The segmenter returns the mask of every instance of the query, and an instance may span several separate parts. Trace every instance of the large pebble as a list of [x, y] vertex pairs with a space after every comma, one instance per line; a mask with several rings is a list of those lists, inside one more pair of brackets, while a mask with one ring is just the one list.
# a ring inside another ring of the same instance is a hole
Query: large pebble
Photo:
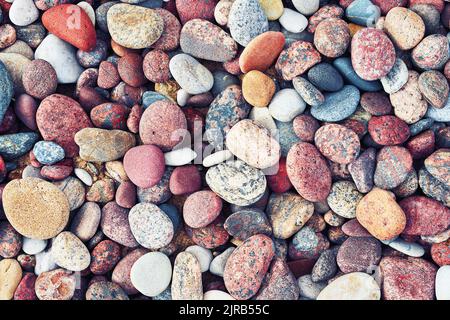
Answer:
[[71, 300], [74, 295], [76, 287], [76, 278], [74, 273], [64, 269], [57, 269], [52, 271], [44, 272], [37, 277], [35, 284], [35, 288], [36, 294], [39, 300]]
[[314, 140], [317, 147], [323, 155], [334, 162], [341, 164], [347, 164], [353, 161], [358, 156], [360, 149], [360, 143], [357, 134], [353, 131], [339, 124], [328, 124], [323, 126], [316, 131]]
[[297, 92], [293, 89], [284, 89], [277, 92], [273, 98], [268, 108], [272, 117], [279, 121], [285, 122], [289, 122], [293, 120], [296, 116], [304, 112], [306, 108], [306, 104]]
[[169, 286], [172, 275], [172, 267], [169, 259], [165, 254], [158, 252], [151, 252], [142, 256], [136, 261], [134, 263], [131, 269], [130, 276], [131, 282], [138, 291], [147, 296], [152, 297], [159, 295], [161, 293]]
[[59, 234], [54, 240], [52, 244], [52, 254], [54, 258], [56, 263], [60, 266], [68, 270], [75, 271], [81, 271], [85, 269], [89, 266], [91, 259], [89, 251], [79, 238], [70, 232], [66, 231]]
[[170, 61], [169, 67], [171, 73], [174, 78], [183, 89], [190, 94], [194, 95], [208, 92], [212, 87], [214, 83], [214, 78], [210, 71], [196, 60], [196, 59], [187, 54], [181, 53], [173, 57]]
[[282, 51], [277, 61], [275, 66], [278, 72], [283, 78], [283, 79], [288, 81], [304, 73], [309, 69], [321, 61], [321, 56], [319, 52], [315, 49], [311, 43], [304, 41], [297, 41], [292, 43], [288, 48]]
[[102, 212], [100, 224], [101, 230], [107, 237], [114, 241], [127, 247], [133, 248], [138, 246], [139, 244], [134, 237], [131, 231], [129, 222], [128, 221], [129, 210], [119, 206], [114, 202], [109, 202], [102, 208]]
[[399, 146], [386, 146], [381, 149], [377, 155], [377, 163], [374, 176], [374, 182], [377, 187], [384, 189], [392, 189], [400, 185], [405, 180], [412, 169], [413, 160], [411, 155], [407, 149]]
[[387, 15], [384, 24], [384, 29], [399, 49], [404, 50], [408, 50], [414, 48], [422, 39], [425, 33], [425, 24], [420, 16], [411, 10], [400, 7], [392, 8]]
[[235, 238], [243, 241], [252, 236], [258, 234], [264, 234], [270, 236], [272, 232], [272, 228], [266, 215], [262, 210], [250, 208], [237, 211], [230, 215], [226, 220], [224, 224], [224, 228], [229, 234]]
[[450, 166], [449, 168], [450, 160], [450, 149], [439, 149], [436, 151], [427, 158], [426, 158], [424, 163], [426, 169], [431, 175], [449, 188], [450, 188]]
[[358, 89], [354, 86], [350, 85], [345, 85], [341, 90], [336, 92], [332, 93], [325, 94], [325, 102], [317, 106], [313, 106], [311, 109], [311, 115], [318, 120], [323, 121], [331, 122], [335, 122], [340, 121], [349, 117], [354, 113], [358, 105], [360, 98], [360, 93]]
[[384, 91], [389, 94], [394, 93], [398, 91], [407, 83], [408, 79], [408, 69], [405, 63], [401, 58], [397, 58], [394, 64], [389, 73], [380, 79], [383, 86]]
[[268, 270], [271, 261], [274, 255], [274, 245], [272, 240], [268, 237], [264, 235], [256, 235], [249, 238], [236, 249], [233, 252], [228, 259], [225, 267], [224, 276], [225, 285], [229, 293], [236, 299], [241, 300], [245, 300], [250, 298], [256, 294], [262, 283], [264, 276]]
[[149, 188], [155, 186], [161, 179], [164, 173], [165, 167], [163, 152], [157, 147], [153, 145], [142, 145], [129, 149], [125, 155], [123, 160], [125, 172], [131, 181], [137, 186], [143, 188]]
[[381, 245], [379, 241], [371, 237], [350, 237], [340, 246], [337, 255], [337, 263], [341, 271], [345, 273], [358, 272], [370, 272], [371, 269], [378, 264], [381, 258]]
[[240, 160], [236, 160], [219, 164], [209, 169], [206, 174], [206, 182], [213, 191], [226, 201], [230, 203], [242, 206], [250, 205], [258, 201], [263, 195], [265, 191], [267, 182], [265, 177], [261, 171], [250, 166]]
[[425, 70], [437, 69], [441, 69], [446, 63], [450, 57], [450, 53], [448, 40], [447, 36], [435, 34], [426, 37], [412, 50], [411, 57], [415, 65], [419, 68]]
[[380, 300], [381, 296], [380, 288], [375, 279], [366, 273], [358, 272], [354, 272], [339, 277], [322, 290], [316, 300]]
[[171, 290], [173, 300], [203, 300], [202, 276], [200, 264], [195, 256], [191, 253], [186, 252], [182, 252], [177, 255], [174, 263]]
[[330, 193], [327, 198], [327, 202], [332, 211], [342, 217], [350, 219], [356, 217], [356, 208], [363, 195], [357, 190], [356, 185], [349, 181], [336, 181], [332, 186]]

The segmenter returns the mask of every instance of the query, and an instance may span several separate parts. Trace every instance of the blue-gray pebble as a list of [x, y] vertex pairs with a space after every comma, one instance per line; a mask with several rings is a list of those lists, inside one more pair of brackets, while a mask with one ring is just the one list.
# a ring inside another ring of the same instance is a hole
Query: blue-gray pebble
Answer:
[[142, 102], [144, 109], [145, 109], [152, 104], [157, 101], [171, 100], [169, 98], [164, 95], [157, 92], [151, 91], [145, 91], [142, 98]]
[[239, 79], [235, 76], [234, 76], [227, 72], [219, 70], [213, 73], [214, 81], [213, 87], [212, 87], [211, 91], [214, 96], [216, 96], [219, 94], [229, 86], [235, 84], [239, 85], [240, 83]]
[[362, 90], [372, 92], [381, 90], [382, 88], [380, 81], [367, 81], [359, 77], [354, 70], [352, 66], [351, 59], [347, 57], [340, 57], [333, 61], [333, 65], [342, 75], [346, 80], [355, 86]]
[[65, 153], [63, 148], [57, 144], [51, 141], [38, 141], [34, 146], [33, 151], [34, 155], [38, 161], [42, 164], [46, 165], [50, 165], [58, 162], [64, 159]]
[[346, 17], [352, 22], [359, 25], [370, 27], [374, 27], [376, 22], [380, 17], [381, 12], [378, 6], [374, 5], [370, 0], [355, 0], [347, 7], [346, 12]]
[[323, 104], [311, 107], [311, 115], [318, 120], [323, 121], [331, 122], [335, 122], [343, 120], [347, 118], [353, 114], [358, 106], [360, 99], [360, 94], [359, 89], [352, 85], [345, 85], [340, 91], [332, 93], [325, 94], [325, 101]]
[[275, 120], [276, 126], [278, 130], [278, 137], [281, 150], [281, 156], [286, 157], [289, 151], [294, 144], [300, 141], [299, 137], [295, 134], [295, 132], [293, 128], [293, 121], [289, 122], [282, 122]]
[[431, 128], [434, 123], [434, 120], [429, 118], [424, 118], [415, 123], [410, 125], [409, 127], [411, 136], [413, 136], [417, 135], [422, 132]]
[[0, 136], [0, 155], [6, 160], [14, 159], [23, 155], [30, 151], [35, 143], [40, 138], [37, 134], [33, 132], [23, 132], [17, 133], [4, 135]]
[[158, 207], [162, 210], [163, 210], [170, 219], [172, 222], [174, 229], [175, 232], [180, 228], [182, 223], [180, 215], [177, 209], [174, 205], [168, 204], [162, 204]]
[[12, 98], [14, 94], [13, 82], [11, 77], [3, 62], [0, 61], [0, 123], [2, 122], [5, 114], [8, 108]]
[[324, 91], [335, 92], [341, 90], [344, 84], [343, 78], [340, 74], [331, 64], [325, 63], [321, 63], [311, 68], [308, 72], [308, 78], [311, 83], [316, 86], [319, 90]]

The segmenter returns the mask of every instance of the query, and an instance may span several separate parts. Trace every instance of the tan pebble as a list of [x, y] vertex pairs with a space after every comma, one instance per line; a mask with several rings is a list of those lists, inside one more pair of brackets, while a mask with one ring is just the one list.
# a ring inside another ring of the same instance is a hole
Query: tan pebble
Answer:
[[203, 300], [202, 276], [200, 264], [197, 259], [193, 254], [186, 252], [182, 252], [177, 255], [174, 264], [171, 292], [173, 300]]
[[425, 24], [420, 16], [411, 10], [401, 7], [395, 7], [389, 11], [389, 12], [386, 16], [384, 23], [384, 29], [399, 49], [404, 50], [408, 50], [413, 48], [423, 39], [425, 32]]
[[5, 259], [0, 262], [0, 300], [12, 300], [15, 291], [21, 280], [22, 276], [22, 270], [19, 263], [14, 259]]
[[269, 77], [263, 73], [257, 70], [253, 70], [246, 74], [243, 78], [242, 83], [242, 87], [244, 98], [248, 103], [255, 107], [267, 107], [271, 100], [274, 94], [276, 89], [274, 81]]
[[61, 233], [54, 239], [52, 247], [52, 255], [58, 265], [66, 269], [73, 271], [81, 271], [85, 269], [89, 266], [90, 262], [90, 254], [88, 250], [81, 240], [72, 233], [67, 231]]

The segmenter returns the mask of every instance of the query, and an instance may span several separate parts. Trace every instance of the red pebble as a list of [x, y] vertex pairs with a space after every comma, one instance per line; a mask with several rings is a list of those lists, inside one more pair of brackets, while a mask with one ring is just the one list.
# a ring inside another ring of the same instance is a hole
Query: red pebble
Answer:
[[14, 295], [14, 300], [37, 300], [37, 297], [35, 291], [35, 284], [37, 276], [32, 273], [25, 273], [22, 279], [16, 289]]
[[278, 193], [282, 193], [287, 191], [292, 188], [292, 184], [289, 179], [287, 172], [286, 163], [286, 159], [282, 157], [279, 161], [278, 166], [278, 170], [276, 174], [274, 175], [270, 175], [266, 176], [267, 182], [269, 187], [273, 192]]
[[440, 266], [446, 265], [450, 265], [450, 239], [447, 240], [447, 241], [431, 245], [431, 255], [434, 262]]
[[172, 173], [170, 177], [169, 184], [170, 191], [175, 195], [182, 195], [191, 193], [199, 190], [201, 186], [201, 177], [199, 171], [195, 165], [187, 165], [185, 166], [177, 167]]
[[408, 125], [402, 120], [395, 116], [389, 115], [385, 115], [387, 116], [373, 117], [369, 120], [368, 127], [369, 134], [376, 143], [382, 145], [394, 145], [401, 144], [407, 140], [410, 135], [410, 131]]
[[146, 83], [147, 81], [144, 74], [142, 67], [143, 62], [143, 58], [139, 54], [133, 53], [128, 53], [119, 59], [117, 69], [118, 67], [118, 72], [122, 80], [129, 85], [133, 87], [138, 87]]
[[153, 145], [143, 145], [135, 147], [128, 150], [124, 157], [123, 163], [125, 171], [132, 182], [137, 186], [143, 188], [150, 188], [157, 184], [161, 179], [164, 173], [165, 167], [165, 162], [163, 153], [159, 148]]
[[407, 148], [411, 154], [414, 159], [422, 159], [427, 157], [433, 153], [435, 145], [435, 135], [432, 130], [428, 130], [410, 139], [406, 145]]

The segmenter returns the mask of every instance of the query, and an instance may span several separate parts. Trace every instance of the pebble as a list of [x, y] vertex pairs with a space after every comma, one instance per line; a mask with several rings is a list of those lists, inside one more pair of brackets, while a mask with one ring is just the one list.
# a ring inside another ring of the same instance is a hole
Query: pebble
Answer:
[[130, 228], [133, 235], [139, 244], [146, 248], [157, 250], [169, 244], [174, 236], [174, 230], [172, 222], [166, 214], [154, 204], [148, 203], [138, 203], [130, 211], [128, 216]]
[[369, 0], [356, 0], [351, 2], [351, 4], [347, 7], [345, 12], [346, 16], [350, 21], [362, 26], [368, 26], [366, 27], [374, 26], [380, 17], [380, 9]]
[[289, 81], [305, 73], [309, 69], [321, 61], [321, 57], [319, 52], [315, 50], [312, 44], [308, 42], [304, 41], [297, 41], [292, 43], [288, 48], [282, 51], [276, 63], [275, 67], [278, 72], [283, 78], [285, 80]]
[[[385, 257], [384, 256], [380, 263], [381, 272], [383, 276], [382, 290], [384, 299], [389, 300], [432, 300], [434, 297], [434, 284], [437, 268], [432, 264], [420, 258]], [[410, 281], [401, 283], [396, 280], [403, 277], [409, 277]]]
[[450, 204], [450, 197], [449, 188], [431, 175], [425, 168], [419, 169], [419, 185], [422, 190], [424, 194], [447, 205]]
[[384, 29], [398, 48], [402, 50], [409, 50], [415, 47], [422, 39], [425, 33], [425, 24], [420, 16], [411, 10], [401, 7], [395, 7], [390, 10], [386, 16], [384, 24]]
[[324, 91], [329, 91], [333, 92], [341, 90], [344, 84], [342, 77], [336, 69], [329, 63], [324, 62], [318, 64], [311, 68], [308, 72], [308, 78], [311, 83], [316, 86], [319, 90]]
[[450, 276], [450, 266], [443, 266], [438, 269], [438, 270], [436, 274], [435, 285], [436, 295], [436, 299], [439, 300], [450, 300], [449, 282]]
[[206, 181], [211, 190], [213, 191], [223, 199], [228, 202], [236, 205], [245, 206], [253, 204], [259, 200], [263, 195], [265, 191], [267, 182], [265, 177], [261, 171], [246, 164], [240, 160], [233, 161], [229, 161], [226, 163], [221, 163], [209, 169], [206, 174]]
[[47, 241], [45, 240], [33, 239], [25, 237], [23, 237], [23, 240], [22, 249], [26, 254], [33, 255], [39, 254], [40, 252], [44, 251], [47, 245]]
[[18, 255], [21, 249], [23, 242], [21, 235], [11, 226], [11, 224], [6, 221], [0, 222], [0, 256], [3, 258], [12, 258]]
[[340, 121], [349, 117], [354, 113], [358, 105], [360, 98], [360, 93], [358, 89], [354, 86], [350, 85], [345, 85], [342, 89], [338, 91], [333, 93], [329, 93], [325, 94], [325, 102], [320, 105], [311, 107], [311, 115], [318, 120], [323, 121], [331, 122], [335, 122]]
[[180, 38], [180, 47], [185, 53], [197, 58], [221, 62], [228, 61], [234, 58], [237, 52], [237, 45], [230, 35], [224, 31], [219, 27], [208, 21], [199, 19], [194, 19], [185, 23], [181, 31]]
[[328, 249], [322, 252], [313, 267], [311, 273], [311, 280], [319, 283], [324, 282], [334, 277], [338, 270], [338, 267], [336, 261], [336, 256], [337, 252], [336, 247], [332, 249]]
[[125, 171], [130, 180], [137, 186], [143, 188], [149, 188], [155, 186], [161, 179], [164, 173], [165, 167], [164, 156], [161, 150], [157, 147], [153, 145], [143, 145], [141, 146], [133, 147], [126, 152], [123, 162]]
[[276, 88], [274, 81], [269, 77], [263, 73], [256, 70], [252, 70], [243, 77], [242, 82], [242, 88], [244, 97], [246, 101], [250, 104], [255, 107], [263, 108], [267, 106], [270, 102], [275, 92]]
[[54, 93], [55, 93], [58, 84], [57, 79], [57, 75], [55, 70], [50, 63], [44, 60], [38, 59], [30, 62], [25, 68], [22, 75], [22, 81], [25, 91], [30, 95], [36, 98], [41, 100]]
[[377, 163], [374, 176], [374, 182], [377, 187], [384, 189], [392, 189], [400, 185], [407, 177], [412, 168], [412, 157], [408, 150], [405, 148], [397, 146], [386, 146], [381, 149], [377, 155]]
[[207, 156], [203, 159], [203, 166], [208, 168], [226, 161], [232, 158], [233, 154], [228, 150], [221, 150]]
[[405, 229], [406, 223], [406, 216], [402, 209], [396, 202], [392, 195], [387, 191], [382, 189], [374, 188], [361, 199], [356, 209], [356, 217], [359, 223], [366, 229], [376, 238], [380, 240], [389, 240], [399, 235]]
[[450, 154], [449, 149], [439, 149], [428, 157], [424, 162], [426, 170], [435, 178], [448, 187], [450, 186], [449, 181], [450, 173], [448, 165], [450, 160]]
[[244, 47], [246, 47], [253, 38], [267, 31], [269, 27], [267, 17], [263, 9], [258, 0], [235, 0], [231, 7], [228, 18], [228, 25], [231, 35], [235, 41]]
[[338, 181], [333, 184], [331, 188], [330, 193], [327, 198], [327, 202], [332, 211], [342, 217], [350, 219], [356, 217], [356, 209], [360, 200], [363, 198], [363, 194], [358, 191], [354, 183], [347, 181]]
[[79, 238], [70, 232], [64, 231], [59, 234], [54, 240], [52, 244], [52, 255], [57, 265], [71, 271], [82, 271], [88, 267], [91, 261], [91, 257], [89, 251]]
[[380, 145], [396, 145], [401, 144], [407, 141], [410, 136], [410, 131], [408, 125], [402, 120], [394, 116], [388, 115], [377, 117], [372, 117], [369, 121], [368, 126], [368, 130], [370, 135], [375, 142]]
[[268, 108], [270, 113], [273, 118], [279, 121], [285, 122], [289, 122], [293, 120], [296, 116], [304, 112], [306, 108], [306, 104], [297, 92], [293, 89], [284, 89], [277, 92], [273, 98]]
[[112, 273], [112, 277], [111, 278], [113, 282], [119, 284], [124, 291], [128, 294], [135, 294], [139, 292], [134, 286], [131, 280], [131, 270], [134, 264], [137, 260], [148, 252], [147, 250], [142, 248], [138, 248], [130, 252], [123, 257], [116, 265]]
[[35, 287], [36, 275], [35, 275], [31, 273], [24, 273], [22, 279], [16, 289], [14, 293], [13, 301], [14, 300], [37, 300], [37, 297], [35, 291]]
[[381, 78], [380, 79], [383, 86], [384, 91], [389, 94], [395, 93], [401, 89], [408, 81], [408, 69], [404, 61], [400, 58], [396, 58], [395, 62], [388, 74]]
[[279, 21], [282, 27], [288, 31], [294, 33], [299, 33], [306, 29], [307, 25], [308, 25], [308, 21], [306, 17], [300, 13], [294, 10], [287, 8], [286, 7], [283, 11], [282, 15], [279, 17]]
[[298, 299], [299, 295], [299, 290], [298, 285], [296, 279], [293, 274], [290, 270], [288, 265], [283, 259], [279, 258], [275, 258], [271, 265], [271, 266], [259, 291], [256, 297], [257, 300], [294, 300]]
[[399, 238], [396, 239], [392, 241], [391, 242], [390, 240], [388, 245], [392, 248], [408, 256], [413, 257], [419, 257], [424, 256], [425, 252], [424, 248], [420, 245], [416, 243], [404, 241], [403, 239]]
[[214, 8], [217, 2], [218, 1], [199, 0], [201, 1], [191, 0], [176, 0], [176, 9], [180, 17], [181, 22], [184, 24], [188, 21], [194, 19], [199, 18], [208, 20], [212, 20], [214, 16]]
[[293, 0], [292, 2], [297, 11], [298, 11], [303, 14], [308, 16], [313, 14], [319, 9], [320, 1], [318, 0], [305, 1], [299, 0]]
[[216, 219], [219, 215], [222, 209], [222, 201], [215, 193], [210, 191], [205, 190], [196, 192], [190, 195], [186, 200], [183, 207], [183, 216], [185, 223], [189, 226], [193, 228], [199, 228], [204, 227], [208, 225]]
[[179, 21], [176, 16], [169, 11], [161, 8], [156, 8], [155, 10], [162, 19], [164, 24], [164, 28], [162, 33], [158, 40], [151, 46], [154, 48], [160, 50], [168, 51], [176, 49], [178, 47], [180, 39], [180, 35], [181, 25]]
[[305, 226], [296, 233], [289, 244], [288, 252], [289, 256], [292, 260], [305, 259], [315, 259], [319, 257], [321, 253], [328, 249], [330, 244], [327, 238], [320, 232], [316, 232], [313, 228], [309, 226]]
[[213, 258], [211, 251], [200, 246], [196, 245], [192, 246], [190, 246], [185, 249], [185, 252], [191, 253], [192, 254], [196, 257], [200, 265], [200, 269], [202, 273], [208, 271], [209, 269], [210, 264]]
[[65, 153], [63, 148], [57, 144], [53, 142], [49, 141], [40, 141], [35, 144], [33, 149], [33, 153], [37, 160], [42, 164], [46, 165], [50, 165], [60, 161], [64, 159]]
[[438, 34], [425, 37], [412, 51], [411, 58], [414, 64], [419, 68], [424, 70], [439, 69], [443, 68], [448, 60], [450, 55], [448, 38], [443, 35], [436, 35]]
[[100, 208], [97, 203], [91, 202], [85, 202], [78, 211], [74, 217], [71, 223], [70, 227], [70, 231], [83, 241], [87, 241], [91, 239], [94, 235], [100, 223], [101, 216], [101, 212]]
[[441, 73], [437, 71], [431, 70], [422, 73], [419, 77], [418, 82], [420, 91], [427, 101], [429, 103], [436, 108], [443, 108], [447, 101], [449, 94], [449, 86], [447, 81], [445, 77]]
[[315, 146], [311, 144], [303, 142], [299, 142], [291, 148], [287, 156], [287, 172], [290, 180], [297, 191], [302, 197], [309, 201], [315, 202], [325, 200], [330, 191], [331, 185], [331, 173], [325, 160]]
[[154, 186], [151, 188], [137, 188], [137, 196], [140, 202], [151, 202], [157, 204], [163, 203], [169, 199], [172, 195], [170, 191], [169, 185], [169, 181], [172, 171], [171, 167], [166, 167], [164, 174], [160, 181]]
[[341, 164], [347, 164], [353, 161], [359, 153], [360, 149], [360, 143], [357, 134], [353, 131], [343, 126], [336, 124], [328, 124], [323, 126], [316, 131], [314, 141], [316, 146], [323, 155], [334, 162]]
[[36, 49], [35, 54], [35, 59], [41, 59], [47, 61], [54, 69], [57, 75], [58, 83], [64, 84], [67, 83], [75, 83], [83, 71], [83, 69], [79, 64], [76, 57], [76, 51], [71, 45], [52, 34], [48, 34], [42, 41]]
[[9, 11], [9, 17], [12, 23], [18, 26], [25, 26], [29, 25], [34, 22], [39, 18], [39, 12], [32, 0], [19, 0], [13, 2]]
[[121, 253], [121, 247], [116, 243], [110, 240], [105, 240], [100, 242], [97, 246], [95, 246], [91, 253], [91, 261], [89, 267], [90, 271], [95, 275], [101, 275], [111, 271], [120, 259]]
[[432, 259], [436, 264], [440, 266], [447, 265], [449, 264], [449, 243], [450, 241], [448, 239], [438, 243], [433, 243], [430, 251]]
[[139, 6], [134, 6], [129, 4], [122, 3], [114, 5], [107, 10], [107, 27], [112, 39], [121, 46], [132, 49], [140, 49], [149, 47], [159, 39], [164, 29], [164, 22], [161, 16], [152, 9]]
[[234, 247], [230, 247], [215, 257], [214, 258], [211, 262], [209, 267], [209, 271], [213, 274], [218, 276], [223, 277], [224, 272], [226, 264], [227, 261], [229, 257], [235, 249]]
[[257, 234], [264, 234], [270, 236], [272, 231], [269, 221], [265, 213], [258, 209], [244, 209], [233, 213], [225, 220], [224, 227], [227, 232], [233, 237], [242, 241], [244, 241], [250, 237]]
[[340, 246], [337, 255], [337, 263], [341, 271], [345, 273], [358, 272], [367, 272], [375, 266], [377, 266], [381, 258], [382, 248], [379, 241], [371, 237], [350, 237]]
[[322, 290], [327, 286], [326, 282], [313, 282], [311, 278], [311, 275], [305, 275], [298, 278], [298, 282], [299, 290], [300, 297], [315, 300]]
[[220, 290], [210, 290], [206, 292], [205, 291], [203, 298], [203, 300], [235, 300], [234, 298], [225, 292]]
[[293, 79], [293, 84], [294, 88], [306, 104], [313, 106], [321, 105], [325, 100], [323, 94], [311, 83], [307, 80], [301, 77], [297, 77]]
[[384, 32], [380, 30], [371, 28], [367, 28], [359, 31], [352, 38], [351, 50], [352, 64], [357, 75], [366, 80], [371, 81], [379, 79], [387, 75], [394, 65], [396, 56], [394, 46], [390, 40]]
[[350, 58], [346, 57], [339, 57], [333, 61], [333, 65], [342, 75], [345, 79], [353, 85], [362, 90], [371, 92], [378, 91], [383, 88], [379, 81], [368, 81], [363, 79], [357, 74], [353, 68], [352, 63]]
[[274, 244], [270, 238], [264, 235], [254, 235], [244, 242], [233, 251], [227, 261], [224, 272], [224, 279], [225, 285], [230, 295], [239, 300], [245, 300], [250, 298], [256, 294], [262, 283], [264, 276], [269, 269], [269, 265], [274, 255]]
[[66, 197], [63, 192], [49, 182], [36, 178], [26, 178], [12, 181], [7, 185], [3, 191], [3, 206], [8, 220], [17, 231], [23, 235], [35, 239], [48, 239], [53, 237], [60, 233], [64, 228], [69, 218], [69, 205]]
[[177, 255], [174, 263], [171, 288], [172, 300], [203, 300], [202, 276], [201, 267], [197, 259], [192, 253], [186, 252], [182, 252]]
[[178, 54], [171, 59], [169, 66], [171, 74], [181, 87], [190, 94], [194, 95], [208, 92], [213, 87], [214, 80], [213, 76], [210, 71], [201, 64], [194, 58], [186, 54]]
[[[228, 133], [226, 139], [226, 146], [234, 155], [248, 164], [256, 168], [261, 169], [269, 168], [278, 163], [280, 155], [280, 147], [277, 141], [272, 137], [270, 133], [266, 128], [259, 126], [250, 120], [242, 120], [234, 125]], [[255, 146], [255, 138], [257, 142]], [[256, 147], [257, 152], [254, 151]]]
[[71, 300], [74, 295], [76, 287], [76, 282], [75, 275], [71, 272], [67, 270], [63, 269], [57, 269], [52, 271], [44, 272], [38, 276], [35, 282], [35, 287], [36, 295], [39, 300]]
[[381, 292], [379, 286], [372, 276], [361, 272], [351, 272], [353, 273], [346, 274], [339, 277], [323, 289], [317, 297], [317, 300], [380, 300], [381, 296]]
[[37, 275], [39, 275], [45, 272], [46, 272], [57, 269], [58, 267], [55, 262], [51, 252], [51, 248], [41, 252], [35, 255], [35, 259], [34, 272]]
[[157, 296], [169, 287], [172, 275], [172, 267], [169, 259], [165, 254], [158, 252], [151, 252], [143, 255], [136, 260], [131, 267], [130, 276], [131, 283], [138, 291], [146, 296], [153, 297]]
[[102, 208], [100, 224], [101, 230], [107, 237], [116, 242], [127, 247], [135, 248], [139, 245], [132, 233], [130, 227], [128, 220], [129, 210], [119, 206], [114, 202], [109, 202]]

